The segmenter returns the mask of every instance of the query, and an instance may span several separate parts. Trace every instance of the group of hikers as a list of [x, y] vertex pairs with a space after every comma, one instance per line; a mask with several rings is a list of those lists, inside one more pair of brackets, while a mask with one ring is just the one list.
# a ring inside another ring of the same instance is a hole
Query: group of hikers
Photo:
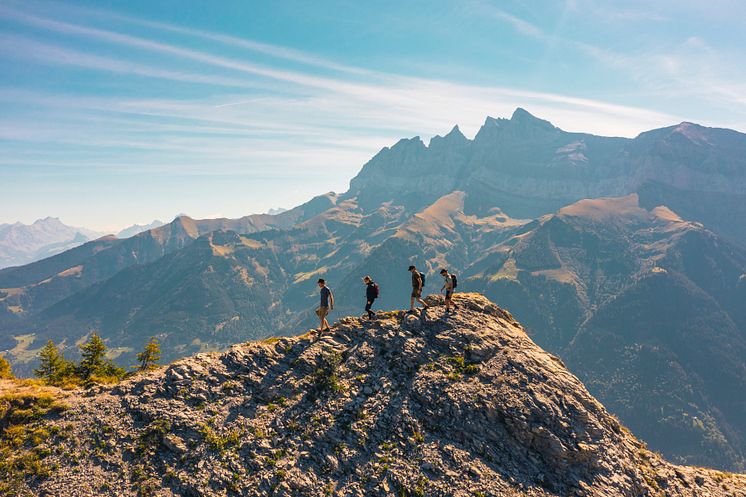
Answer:
[[[327, 320], [328, 313], [334, 309], [334, 296], [324, 279], [320, 278], [317, 282], [320, 289], [320, 305], [315, 311], [320, 320], [319, 332], [330, 330], [330, 326]], [[421, 303], [423, 310], [430, 307], [422, 298], [422, 291], [427, 277], [413, 265], [409, 265], [408, 270], [411, 274], [412, 289], [410, 301], [410, 312], [416, 312], [415, 303]], [[445, 299], [446, 313], [456, 312], [457, 307], [452, 301], [453, 293], [458, 284], [456, 275], [444, 268], [439, 271], [444, 281], [441, 292], [445, 292]], [[366, 287], [365, 292], [366, 303], [365, 311], [369, 319], [374, 319], [376, 314], [372, 307], [380, 292], [378, 284], [374, 282], [370, 275], [366, 275], [362, 279]]]

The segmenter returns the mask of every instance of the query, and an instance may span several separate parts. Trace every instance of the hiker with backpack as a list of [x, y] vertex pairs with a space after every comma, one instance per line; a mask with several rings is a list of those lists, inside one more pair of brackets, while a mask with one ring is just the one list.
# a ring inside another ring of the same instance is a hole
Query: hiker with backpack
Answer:
[[318, 285], [320, 289], [320, 306], [316, 309], [316, 313], [320, 320], [320, 326], [317, 330], [319, 334], [323, 331], [329, 331], [330, 327], [326, 318], [330, 310], [333, 310], [334, 306], [334, 298], [331, 290], [327, 287], [324, 279], [318, 279]]
[[421, 299], [422, 292], [425, 282], [425, 275], [417, 270], [414, 265], [410, 265], [408, 269], [412, 276], [412, 290], [410, 302], [410, 311], [415, 311], [415, 301], [420, 302], [425, 310], [429, 307], [425, 301]]
[[378, 284], [375, 283], [370, 276], [364, 276], [363, 281], [366, 285], [366, 303], [365, 310], [369, 319], [373, 319], [375, 317], [375, 313], [372, 309], [372, 305], [379, 295], [379, 289]]
[[451, 305], [453, 305], [455, 311], [457, 307], [455, 304], [452, 304], [452, 299], [453, 293], [457, 285], [457, 278], [455, 274], [451, 274], [444, 268], [439, 272], [444, 279], [444, 284], [442, 288], [441, 287], [441, 292], [445, 290], [445, 297], [446, 313], [451, 313]]

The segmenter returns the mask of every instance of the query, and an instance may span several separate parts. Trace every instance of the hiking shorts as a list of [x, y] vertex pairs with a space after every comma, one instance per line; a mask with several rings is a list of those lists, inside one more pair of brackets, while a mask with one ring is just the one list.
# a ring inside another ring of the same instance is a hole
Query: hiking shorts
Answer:
[[420, 298], [421, 296], [421, 289], [413, 288], [412, 291], [411, 297], [414, 298]]
[[325, 306], [320, 306], [315, 311], [317, 315], [320, 319], [323, 319], [327, 316], [329, 312], [329, 308]]
[[453, 294], [453, 290], [446, 290], [445, 297], [446, 300], [450, 300], [451, 299]]

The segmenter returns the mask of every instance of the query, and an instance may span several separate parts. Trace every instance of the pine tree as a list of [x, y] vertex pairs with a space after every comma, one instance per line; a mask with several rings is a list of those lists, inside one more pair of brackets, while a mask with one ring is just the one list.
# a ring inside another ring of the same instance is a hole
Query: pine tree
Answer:
[[157, 364], [161, 357], [160, 344], [154, 336], [149, 341], [145, 346], [142, 352], [137, 354], [137, 359], [139, 363], [138, 371], [148, 371], [157, 368]]
[[39, 351], [40, 364], [38, 368], [33, 371], [35, 375], [50, 384], [58, 384], [66, 377], [72, 375], [72, 366], [69, 362], [65, 360], [64, 355], [50, 338], [44, 347]]
[[104, 342], [97, 333], [93, 333], [86, 343], [80, 346], [81, 354], [81, 360], [77, 368], [77, 372], [79, 376], [86, 384], [97, 383], [115, 383], [126, 377], [126, 370], [118, 366], [111, 360], [106, 358], [107, 348]]
[[100, 374], [104, 371], [106, 364], [105, 358], [107, 347], [101, 338], [94, 332], [85, 344], [80, 346], [81, 354], [81, 360], [78, 367], [78, 373], [82, 379], [89, 380], [92, 375]]
[[15, 377], [13, 376], [10, 364], [4, 357], [0, 355], [0, 379], [12, 379]]

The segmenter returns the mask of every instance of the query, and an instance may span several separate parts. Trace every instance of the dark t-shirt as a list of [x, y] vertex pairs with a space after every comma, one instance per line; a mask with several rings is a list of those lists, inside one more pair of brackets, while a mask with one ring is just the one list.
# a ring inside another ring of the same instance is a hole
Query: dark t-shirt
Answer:
[[376, 296], [375, 283], [373, 282], [367, 284], [366, 291], [366, 296], [367, 300], [371, 301], [376, 299]]
[[325, 307], [329, 307], [329, 297], [331, 294], [331, 292], [328, 287], [325, 286], [320, 289], [320, 306]]

